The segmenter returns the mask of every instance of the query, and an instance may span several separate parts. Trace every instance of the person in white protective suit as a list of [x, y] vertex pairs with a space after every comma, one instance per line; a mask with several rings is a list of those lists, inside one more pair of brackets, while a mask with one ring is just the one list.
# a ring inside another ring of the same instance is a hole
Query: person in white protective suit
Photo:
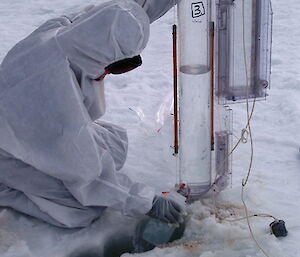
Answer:
[[107, 207], [120, 211], [125, 215], [139, 217], [146, 214], [154, 218], [173, 223], [180, 221], [182, 208], [177, 202], [154, 194], [154, 189], [146, 185], [133, 182], [125, 175], [118, 172], [124, 164], [127, 151], [127, 133], [120, 127], [95, 120], [100, 118], [105, 113], [105, 104], [103, 78], [107, 73], [119, 73], [133, 69], [129, 61], [134, 61], [133, 67], [141, 64], [139, 55], [146, 45], [149, 37], [149, 24], [161, 16], [175, 4], [175, 0], [112, 0], [90, 8], [79, 14], [71, 17], [65, 16], [47, 21], [25, 39], [20, 42], [7, 54], [0, 67], [0, 206], [9, 207], [57, 226], [71, 228], [88, 226], [91, 222], [99, 217]]

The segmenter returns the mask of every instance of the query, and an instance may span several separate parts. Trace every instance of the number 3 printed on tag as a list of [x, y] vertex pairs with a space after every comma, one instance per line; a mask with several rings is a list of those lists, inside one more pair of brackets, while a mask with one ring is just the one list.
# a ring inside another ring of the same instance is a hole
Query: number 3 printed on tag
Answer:
[[192, 17], [195, 18], [205, 15], [205, 8], [203, 2], [198, 2], [196, 3], [192, 3]]

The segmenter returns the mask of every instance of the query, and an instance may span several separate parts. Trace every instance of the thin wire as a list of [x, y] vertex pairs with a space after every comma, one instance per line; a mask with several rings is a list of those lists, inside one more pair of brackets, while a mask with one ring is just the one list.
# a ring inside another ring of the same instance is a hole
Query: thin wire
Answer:
[[241, 194], [241, 198], [244, 208], [246, 216], [247, 223], [251, 236], [253, 240], [257, 246], [262, 252], [266, 257], [270, 257], [267, 252], [263, 249], [257, 240], [253, 232], [250, 222], [250, 220], [248, 212], [248, 208], [245, 201], [244, 196], [244, 194], [245, 188], [249, 180], [250, 174], [252, 170], [254, 151], [254, 146], [251, 127], [250, 123], [254, 110], [256, 99], [256, 97], [254, 100], [251, 112], [251, 114], [249, 110], [249, 78], [247, 61], [246, 50], [245, 29], [245, 0], [242, 0], [242, 23], [243, 43], [244, 61], [245, 67], [246, 83], [247, 97], [246, 101], [247, 107], [247, 120], [248, 120], [247, 124], [246, 129], [248, 129], [250, 140], [251, 153], [248, 171], [246, 177], [242, 181]]
[[[273, 216], [268, 214], [254, 214], [249, 216], [247, 217], [249, 218], [253, 218], [257, 217], [266, 218], [273, 218], [275, 222], [278, 219]], [[222, 220], [229, 222], [236, 222], [241, 221], [247, 219], [246, 215], [245, 217], [235, 219], [219, 218]]]
[[244, 200], [244, 190], [245, 186], [242, 186], [241, 194], [241, 198], [243, 203], [246, 215], [246, 218], [249, 230], [252, 238], [257, 246], [262, 252], [266, 257], [270, 257], [270, 255], [268, 255], [268, 254], [261, 246], [254, 235], [253, 231], [251, 226], [249, 217], [251, 217], [248, 214], [248, 209], [246, 204]]

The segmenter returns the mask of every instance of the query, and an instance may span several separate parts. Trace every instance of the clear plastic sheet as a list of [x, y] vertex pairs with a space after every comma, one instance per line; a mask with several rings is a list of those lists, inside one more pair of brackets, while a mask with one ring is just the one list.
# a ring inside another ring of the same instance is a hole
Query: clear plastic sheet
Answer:
[[249, 98], [266, 98], [266, 90], [270, 85], [271, 61], [272, 27], [272, 12], [270, 0], [251, 0], [247, 1], [239, 0], [218, 0], [217, 9], [217, 67], [217, 85], [219, 100], [222, 102], [239, 102]]
[[173, 112], [173, 94], [172, 92], [167, 95], [164, 98], [158, 109], [154, 109], [154, 111], [147, 115], [144, 110], [140, 107], [139, 106], [135, 107], [130, 107], [129, 109], [137, 116], [138, 120], [135, 126], [139, 127], [147, 136], [154, 136], [158, 133], [160, 133], [162, 129], [165, 124], [166, 118], [172, 114]]

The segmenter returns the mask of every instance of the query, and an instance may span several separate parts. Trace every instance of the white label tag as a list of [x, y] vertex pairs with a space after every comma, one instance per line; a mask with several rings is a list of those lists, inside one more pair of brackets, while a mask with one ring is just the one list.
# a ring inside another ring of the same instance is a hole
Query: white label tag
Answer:
[[192, 4], [192, 16], [193, 18], [197, 18], [201, 16], [205, 15], [205, 7], [202, 1], [201, 2], [193, 3]]

